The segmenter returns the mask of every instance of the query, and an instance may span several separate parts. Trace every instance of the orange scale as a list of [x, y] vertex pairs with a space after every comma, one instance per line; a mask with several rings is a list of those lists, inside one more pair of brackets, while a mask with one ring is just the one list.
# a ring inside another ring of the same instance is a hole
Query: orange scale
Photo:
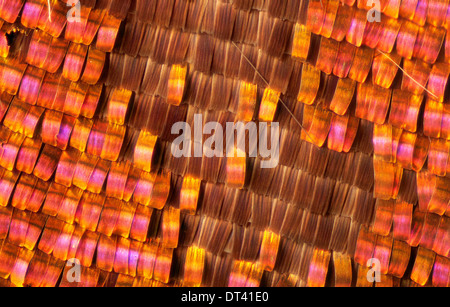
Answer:
[[75, 221], [82, 227], [88, 230], [92, 231], [96, 231], [99, 221], [102, 210], [106, 199], [104, 195], [84, 192], [81, 199], [79, 204], [77, 210], [75, 217]]
[[450, 250], [450, 218], [445, 216], [443, 216], [440, 221], [439, 226], [437, 230], [436, 235], [434, 242], [433, 249], [437, 254], [448, 257]]
[[0, 57], [6, 58], [9, 55], [10, 47], [8, 44], [6, 33], [2, 31], [0, 31]]
[[102, 20], [101, 25], [98, 31], [96, 44], [96, 48], [102, 51], [106, 52], [110, 52], [113, 50], [118, 33], [121, 22], [121, 20], [111, 15], [107, 14]]
[[44, 31], [55, 37], [59, 37], [64, 29], [67, 21], [67, 14], [68, 8], [58, 0], [51, 0], [51, 11], [45, 9], [41, 11], [41, 13], [38, 24], [39, 28]]
[[3, 242], [2, 247], [0, 251], [0, 256], [2, 260], [0, 263], [0, 278], [4, 279], [8, 279], [14, 267], [17, 258], [20, 252], [20, 248], [18, 246], [11, 244], [7, 242]]
[[413, 214], [411, 233], [410, 238], [407, 243], [412, 247], [416, 247], [420, 244], [421, 236], [422, 238], [423, 227], [426, 215], [426, 213], [425, 212], [421, 212], [420, 209], [416, 209]]
[[338, 9], [340, 5], [340, 1], [338, 0], [328, 0], [322, 28], [321, 33], [321, 35], [328, 38], [331, 36], [334, 25], [337, 15]]
[[411, 231], [412, 220], [413, 210], [413, 205], [406, 202], [401, 202], [397, 201], [394, 206], [393, 225], [393, 235], [396, 240], [401, 240], [406, 242], [410, 239]]
[[[372, 67], [372, 80], [373, 84], [375, 84], [384, 88], [390, 88], [397, 74], [399, 65], [400, 65], [402, 58], [400, 55], [394, 53], [390, 54], [382, 55], [384, 54], [378, 54], [374, 59]], [[395, 64], [391, 61], [392, 59], [395, 63]]]
[[433, 248], [438, 229], [438, 228], [441, 218], [439, 215], [428, 212], [425, 217], [420, 244], [421, 247], [426, 248], [431, 250]]
[[46, 221], [47, 221], [47, 217], [45, 214], [37, 213], [32, 213], [31, 215], [30, 222], [28, 225], [27, 236], [26, 234], [25, 240], [24, 247], [30, 250], [34, 249], [40, 237]]
[[324, 21], [326, 14], [326, 10], [325, 12], [328, 2], [327, 0], [324, 5], [320, 0], [312, 0], [308, 2], [307, 16], [306, 25], [308, 30], [315, 34], [319, 35], [322, 29]]
[[334, 23], [332, 32], [331, 37], [339, 42], [343, 40], [348, 32], [355, 13], [355, 8], [352, 6], [339, 6], [336, 18]]
[[48, 54], [43, 64], [42, 68], [51, 73], [56, 73], [59, 69], [65, 58], [69, 47], [69, 42], [61, 38], [53, 37]]
[[[6, 207], [0, 206], [0, 240], [4, 240], [7, 237], [11, 220], [13, 212], [13, 208], [11, 207]], [[0, 242], [0, 246], [1, 248], [1, 244]]]
[[448, 258], [437, 255], [435, 259], [434, 267], [433, 268], [432, 285], [435, 287], [449, 287], [450, 285], [450, 259]]
[[320, 85], [320, 80], [321, 72], [313, 66], [309, 64], [305, 63], [302, 66], [302, 72], [301, 77], [300, 90], [298, 95], [297, 100], [305, 104], [309, 105], [313, 104], [318, 93]]
[[315, 248], [309, 268], [308, 276], [307, 281], [307, 287], [323, 287], [325, 286], [328, 269], [331, 256], [331, 252], [316, 248]]
[[[76, 21], [68, 19], [67, 25], [65, 31], [65, 39], [77, 43], [82, 43], [83, 39], [83, 34], [84, 34], [91, 8], [87, 6], [81, 4], [79, 13], [77, 14], [78, 19]], [[71, 16], [74, 17], [76, 16]]]
[[6, 207], [8, 204], [11, 197], [12, 192], [15, 186], [17, 181], [20, 174], [18, 171], [10, 171], [1, 169], [3, 174], [2, 174], [0, 182], [0, 206]]
[[406, 20], [402, 24], [399, 31], [397, 38], [396, 50], [399, 55], [407, 59], [411, 59], [413, 55], [414, 50], [414, 46], [416, 41], [419, 30], [419, 26], [412, 22]]
[[65, 78], [71, 81], [76, 82], [80, 79], [83, 67], [84, 67], [88, 48], [87, 46], [80, 44], [71, 43], [67, 52], [65, 59], [62, 75]]
[[375, 247], [373, 255], [373, 258], [378, 259], [380, 262], [380, 270], [381, 274], [387, 274], [389, 269], [389, 266], [391, 255], [393, 244], [393, 237], [391, 236], [382, 236], [378, 235], [377, 238]]
[[448, 31], [447, 32], [445, 40], [444, 49], [444, 56], [445, 54], [444, 61], [449, 64], [450, 64], [450, 32], [450, 28], [446, 30]]
[[123, 125], [125, 122], [125, 117], [127, 113], [128, 108], [133, 92], [125, 89], [121, 89], [115, 88], [110, 95], [105, 116], [109, 123], [114, 124]]
[[137, 272], [138, 276], [142, 276], [148, 279], [152, 279], [153, 277], [154, 269], [158, 251], [158, 244], [152, 242], [144, 243], [141, 249], [137, 268]]
[[22, 123], [22, 127], [20, 128], [19, 132], [25, 135], [26, 137], [33, 138], [35, 134], [36, 128], [41, 117], [45, 110], [45, 109], [40, 107], [34, 106], [32, 106], [29, 110]]
[[446, 16], [449, 3], [449, 1], [447, 0], [428, 0], [427, 15], [426, 22], [436, 27], [440, 27], [444, 24]]
[[105, 138], [106, 132], [108, 128], [108, 124], [109, 123], [98, 120], [96, 120], [93, 125], [88, 140], [86, 152], [90, 154], [91, 155], [100, 156], [102, 152], [103, 145], [105, 141]]
[[45, 75], [37, 101], [37, 105], [48, 109], [52, 109], [57, 94], [60, 81], [61, 77], [60, 75], [52, 74], [47, 74]]
[[264, 232], [260, 250], [259, 261], [260, 265], [265, 271], [272, 272], [274, 268], [278, 252], [280, 241], [280, 235], [273, 232], [269, 230], [265, 230]]
[[61, 185], [55, 183], [51, 183], [47, 192], [47, 194], [42, 210], [43, 213], [52, 216], [56, 216], [63, 200], [66, 192], [67, 188]]
[[431, 139], [431, 142], [428, 157], [428, 170], [432, 173], [438, 176], [445, 176], [447, 169], [447, 163], [449, 159], [450, 141], [439, 139]]
[[114, 264], [116, 248], [117, 241], [117, 237], [109, 237], [104, 235], [100, 235], [97, 247], [96, 266], [100, 269], [107, 272], [112, 272]]
[[391, 90], [376, 86], [369, 83], [360, 83], [357, 87], [357, 91], [356, 108], [355, 115], [360, 118], [368, 120], [377, 124], [382, 124], [385, 122], [391, 99]]
[[386, 6], [383, 11], [383, 15], [384, 14], [390, 17], [398, 19], [399, 15], [400, 6], [402, 1], [400, 0], [391, 0], [387, 2]]
[[386, 162], [396, 162], [397, 148], [398, 140], [396, 136], [398, 135], [400, 138], [398, 131], [401, 133], [398, 129], [394, 128], [389, 124], [377, 125], [379, 124], [374, 124], [373, 138], [374, 154], [376, 159], [380, 159]]
[[18, 133], [14, 133], [9, 137], [8, 142], [7, 144], [3, 144], [2, 148], [3, 152], [0, 161], [0, 166], [10, 171], [13, 171], [15, 163], [17, 159], [18, 153], [23, 142], [25, 138], [26, 137]]
[[236, 121], [242, 121], [247, 122], [252, 120], [255, 111], [257, 99], [257, 85], [241, 81], [240, 83], [239, 96], [239, 100], [238, 107], [236, 113]]
[[70, 139], [71, 134], [75, 124], [76, 118], [71, 116], [65, 115], [64, 115], [62, 120], [60, 129], [59, 133], [57, 137], [57, 147], [62, 150], [66, 150], [67, 147]]
[[72, 235], [69, 250], [67, 257], [69, 259], [71, 259], [76, 258], [77, 251], [80, 244], [81, 240], [83, 236], [86, 231], [85, 229], [76, 225], [76, 227]]
[[415, 11], [413, 21], [420, 26], [424, 26], [425, 25], [427, 12], [428, 0], [426, 1], [419, 1]]
[[[133, 165], [130, 170], [128, 176], [124, 191], [123, 198], [124, 202], [129, 202], [132, 198], [132, 197], [135, 192], [138, 183], [141, 176], [142, 170], [141, 170], [137, 168]], [[144, 195], [145, 199], [149, 199], [150, 198], [150, 194], [148, 195]], [[151, 182], [150, 187], [151, 188], [153, 183], [154, 182]]]
[[38, 249], [47, 254], [51, 254], [60, 235], [66, 223], [53, 217], [49, 217], [47, 221], [41, 237], [38, 245]]
[[89, 231], [85, 231], [79, 243], [76, 253], [75, 258], [80, 260], [81, 265], [86, 267], [90, 267], [92, 264], [98, 241], [99, 235], [98, 233]]
[[169, 282], [171, 267], [172, 267], [173, 251], [171, 248], [159, 247], [155, 264], [153, 272], [153, 278], [158, 281], [163, 283], [166, 284]]
[[0, 89], [12, 95], [16, 95], [18, 91], [23, 76], [26, 70], [28, 65], [21, 62], [19, 59], [10, 57], [6, 59], [0, 58]]
[[70, 245], [73, 232], [74, 232], [76, 227], [74, 225], [65, 223], [62, 229], [60, 234], [57, 239], [54, 246], [52, 255], [57, 258], [63, 261], [66, 261], [69, 250]]
[[12, 132], [17, 132], [21, 129], [21, 125], [29, 111], [31, 107], [30, 105], [16, 98], [15, 97], [10, 105], [8, 110], [4, 118], [3, 123], [5, 127], [9, 128]]
[[11, 205], [15, 208], [20, 210], [24, 210], [27, 208], [27, 204], [33, 193], [38, 180], [35, 176], [25, 174], [21, 174], [20, 178], [17, 183], [12, 199]]
[[439, 138], [441, 134], [441, 128], [442, 118], [444, 110], [444, 104], [440, 101], [429, 98], [427, 98], [423, 118], [423, 131], [425, 135], [430, 137]]
[[330, 131], [331, 124], [331, 120], [333, 113], [319, 106], [315, 108], [313, 119], [310, 126], [305, 136], [305, 140], [314, 144], [319, 147], [322, 147], [325, 142]]
[[450, 73], [450, 65], [443, 63], [436, 63], [433, 67], [430, 74], [427, 88], [429, 92], [433, 93], [435, 99], [441, 102], [444, 101], [444, 96], [445, 90]]
[[327, 147], [332, 150], [339, 152], [342, 152], [344, 147], [345, 139], [347, 132], [349, 121], [350, 116], [348, 115], [340, 116], [333, 113], [332, 115], [330, 127], [330, 131], [327, 142]]
[[70, 136], [70, 146], [82, 152], [83, 152], [87, 149], [86, 148], [91, 130], [94, 124], [92, 120], [84, 118], [85, 117], [80, 117], [76, 119], [72, 132]]
[[404, 275], [410, 261], [411, 251], [411, 247], [406, 243], [402, 241], [394, 240], [391, 255], [388, 272], [389, 274], [398, 278], [402, 278]]
[[106, 198], [106, 201], [104, 205], [98, 225], [97, 231], [109, 237], [112, 236], [114, 230], [119, 216], [121, 207], [122, 205], [122, 201], [112, 198]]
[[101, 160], [99, 160], [90, 178], [88, 183], [87, 190], [93, 193], [99, 194], [102, 190], [104, 183], [105, 180], [110, 168], [111, 164], [109, 161]]
[[345, 137], [344, 145], [343, 148], [343, 152], [348, 153], [351, 149], [355, 140], [356, 136], [359, 127], [360, 121], [360, 119], [356, 117], [350, 116]]
[[142, 248], [143, 243], [131, 240], [130, 243], [129, 258], [128, 267], [129, 275], [132, 277], [136, 277], [137, 271], [137, 267], [139, 259], [140, 252]]
[[85, 100], [81, 109], [80, 115], [81, 115], [87, 118], [91, 119], [94, 117], [103, 88], [103, 84], [98, 84], [96, 85], [91, 85], [88, 90], [86, 96]]
[[416, 95], [422, 95], [422, 94], [427, 83], [431, 72], [431, 65], [419, 59], [411, 60], [404, 59], [403, 64], [403, 68], [406, 73], [403, 73], [401, 89], [412, 93]]
[[99, 9], [93, 8], [90, 12], [88, 19], [82, 38], [82, 43], [86, 45], [91, 45], [98, 31], [107, 12], [107, 10], [103, 9]]
[[297, 58], [302, 61], [304, 61], [307, 59], [309, 52], [311, 40], [311, 33], [306, 26], [302, 24], [296, 23], [294, 29], [292, 48], [291, 53], [292, 57]]
[[51, 178], [57, 167], [61, 154], [61, 150], [49, 145], [45, 145], [42, 151], [33, 171], [33, 174], [37, 177], [45, 181], [47, 181]]
[[413, 159], [413, 170], [417, 172], [421, 170], [423, 167], [427, 158], [430, 145], [430, 141], [429, 138], [421, 135], [418, 135], [418, 137], [416, 141]]
[[355, 54], [357, 48], [353, 45], [349, 43], [344, 41], [339, 44], [339, 52], [338, 52], [334, 68], [333, 69], [333, 74], [339, 77], [340, 78], [346, 78], [349, 72], [352, 65]]
[[228, 285], [228, 287], [244, 287], [246, 283], [252, 267], [253, 263], [242, 260], [234, 260], [233, 263], [232, 270], [229, 276]]
[[42, 142], [53, 146], [57, 146], [57, 137], [59, 133], [64, 114], [63, 113], [51, 110], [46, 110], [44, 114], [42, 125], [41, 134]]
[[40, 151], [42, 144], [41, 140], [38, 138], [33, 139], [29, 138], [25, 138], [19, 150], [16, 162], [16, 170], [29, 174], [31, 174], [33, 170], [39, 156]]
[[165, 205], [169, 195], [171, 187], [171, 173], [163, 171], [157, 175], [155, 182], [153, 186], [149, 207], [159, 210], [163, 209]]
[[352, 259], [348, 256], [337, 252], [333, 252], [333, 258], [335, 281], [335, 287], [350, 287], [352, 283], [353, 276], [352, 275]]
[[369, 73], [372, 64], [374, 53], [374, 49], [363, 47], [361, 47], [356, 49], [355, 55], [353, 61], [353, 63], [349, 71], [348, 76], [351, 79], [360, 83], [364, 83]]
[[92, 156], [86, 153], [82, 153], [74, 168], [73, 179], [73, 184], [83, 190], [86, 190], [88, 185], [89, 180], [97, 164], [99, 157]]
[[73, 224], [75, 220], [75, 217], [78, 205], [81, 199], [83, 192], [80, 188], [74, 187], [68, 188], [60, 205], [57, 214], [57, 218], [65, 221], [66, 223]]
[[30, 263], [34, 255], [34, 251], [27, 250], [22, 248], [19, 253], [14, 266], [11, 272], [10, 279], [12, 284], [13, 284], [19, 287], [22, 287], [25, 281], [25, 277]]
[[103, 159], [111, 161], [117, 161], [120, 153], [125, 136], [126, 131], [127, 127], [115, 124], [109, 124], [106, 133], [102, 149], [100, 156]]
[[402, 23], [401, 19], [400, 21], [395, 18], [384, 18], [382, 22], [380, 39], [377, 45], [377, 49], [387, 53], [391, 53], [394, 47]]
[[350, 43], [358, 47], [360, 47], [362, 43], [365, 29], [367, 22], [368, 22], [367, 18], [367, 14], [366, 10], [356, 9], [349, 28], [346, 36], [346, 40]]
[[389, 234], [392, 227], [393, 220], [394, 204], [394, 200], [377, 200], [376, 204], [375, 217], [374, 222], [372, 226], [372, 232], [379, 235], [386, 236]]
[[393, 198], [395, 199], [397, 195], [403, 173], [403, 168], [397, 164], [395, 164], [377, 159], [374, 159], [373, 161], [375, 180], [374, 192], [374, 196], [381, 199], [386, 200]]
[[436, 177], [436, 181], [432, 196], [429, 203], [427, 208], [428, 212], [434, 213], [440, 215], [444, 214], [450, 201], [450, 178], [444, 177]]
[[81, 82], [72, 82], [68, 90], [64, 105], [63, 111], [64, 113], [75, 117], [79, 116], [89, 88], [89, 85]]
[[44, 78], [45, 72], [44, 70], [34, 67], [30, 65], [27, 68], [21, 82], [21, 86], [18, 93], [17, 98], [31, 105], [35, 105], [40, 91], [40, 88]]
[[29, 64], [35, 66], [39, 68], [44, 68], [44, 63], [49, 53], [52, 40], [52, 36], [42, 31], [35, 30], [32, 35], [25, 61]]
[[419, 28], [419, 30], [415, 46], [414, 47], [413, 57], [416, 57], [432, 65], [436, 60], [439, 54], [446, 33], [445, 29], [435, 27], [431, 25], [427, 25], [427, 26], [423, 28]]
[[400, 139], [397, 154], [397, 161], [400, 165], [402, 167], [405, 169], [412, 169], [413, 158], [414, 154], [415, 145], [417, 138], [417, 134], [408, 132], [409, 131], [403, 131], [403, 132]]
[[260, 121], [268, 122], [272, 122], [274, 119], [281, 93], [277, 91], [273, 90], [267, 87], [264, 91], [263, 97], [260, 106], [259, 111], [259, 115], [258, 117]]
[[123, 196], [131, 166], [131, 163], [127, 161], [122, 161], [120, 162], [112, 163], [108, 176], [106, 188], [106, 193], [107, 197], [112, 197], [122, 200]]
[[332, 100], [330, 104], [330, 110], [339, 115], [343, 115], [346, 113], [355, 93], [356, 86], [356, 82], [347, 78], [339, 79]]
[[0, 18], [1, 18], [7, 22], [12, 23], [14, 23], [18, 17], [21, 10], [24, 4], [24, 0], [8, 0], [8, 2], [4, 1], [0, 4]]
[[61, 157], [59, 161], [58, 166], [56, 171], [55, 180], [56, 183], [61, 184], [69, 188], [72, 184], [72, 181], [77, 164], [81, 154], [78, 150], [72, 148], [62, 152]]
[[135, 213], [130, 232], [130, 238], [140, 242], [145, 242], [147, 239], [147, 235], [149, 226], [153, 211], [151, 208], [142, 205], [138, 205]]
[[415, 282], [422, 286], [426, 284], [428, 280], [434, 264], [436, 254], [432, 251], [422, 247], [419, 247], [411, 274], [411, 279]]
[[190, 176], [184, 177], [180, 194], [180, 208], [181, 212], [190, 215], [195, 215], [197, 210], [197, 205], [199, 197], [201, 183], [201, 179], [194, 178]]
[[162, 231], [161, 244], [165, 247], [170, 248], [174, 248], [178, 247], [178, 241], [180, 229], [180, 209], [176, 209], [172, 207], [168, 207], [163, 210], [162, 216], [161, 233]]
[[382, 32], [382, 27], [381, 22], [368, 22], [366, 26], [363, 38], [362, 44], [368, 47], [373, 49], [376, 48], [379, 41], [381, 37]]
[[416, 132], [419, 112], [423, 101], [423, 96], [414, 95], [408, 92], [403, 91], [398, 89], [394, 89], [392, 94], [391, 107], [389, 115], [389, 123], [398, 128], [406, 130], [410, 132]]
[[231, 155], [227, 157], [226, 162], [226, 186], [233, 188], [243, 188], [245, 184], [246, 172], [246, 164], [247, 164], [245, 152], [243, 152], [234, 146], [234, 150]]
[[339, 43], [333, 39], [329, 39], [322, 37], [320, 41], [320, 45], [316, 64], [316, 68], [326, 73], [327, 74], [331, 74], [335, 65], [339, 49]]
[[201, 285], [206, 259], [206, 253], [204, 249], [195, 246], [191, 246], [187, 249], [184, 267], [184, 272], [183, 287], [200, 287]]
[[118, 218], [116, 224], [114, 228], [113, 235], [121, 236], [122, 237], [127, 238], [129, 237], [132, 224], [135, 213], [136, 212], [137, 204], [132, 202], [122, 202], [122, 204]]
[[8, 241], [9, 242], [19, 247], [23, 247], [25, 242], [26, 236], [31, 215], [31, 212], [25, 211], [15, 209], [12, 216], [9, 230]]
[[375, 246], [376, 240], [376, 235], [366, 228], [362, 226], [359, 232], [358, 238], [356, 244], [356, 248], [354, 256], [354, 261], [362, 266], [366, 267], [368, 260], [372, 258]]
[[102, 51], [98, 50], [91, 46], [89, 50], [85, 68], [81, 80], [88, 84], [95, 85], [99, 80], [103, 71], [106, 59], [106, 53]]
[[37, 0], [35, 1], [26, 1], [26, 2], [23, 9], [21, 17], [21, 23], [24, 27], [29, 28], [36, 28], [38, 24], [39, 18], [42, 10], [44, 9], [46, 2], [45, 0]]

